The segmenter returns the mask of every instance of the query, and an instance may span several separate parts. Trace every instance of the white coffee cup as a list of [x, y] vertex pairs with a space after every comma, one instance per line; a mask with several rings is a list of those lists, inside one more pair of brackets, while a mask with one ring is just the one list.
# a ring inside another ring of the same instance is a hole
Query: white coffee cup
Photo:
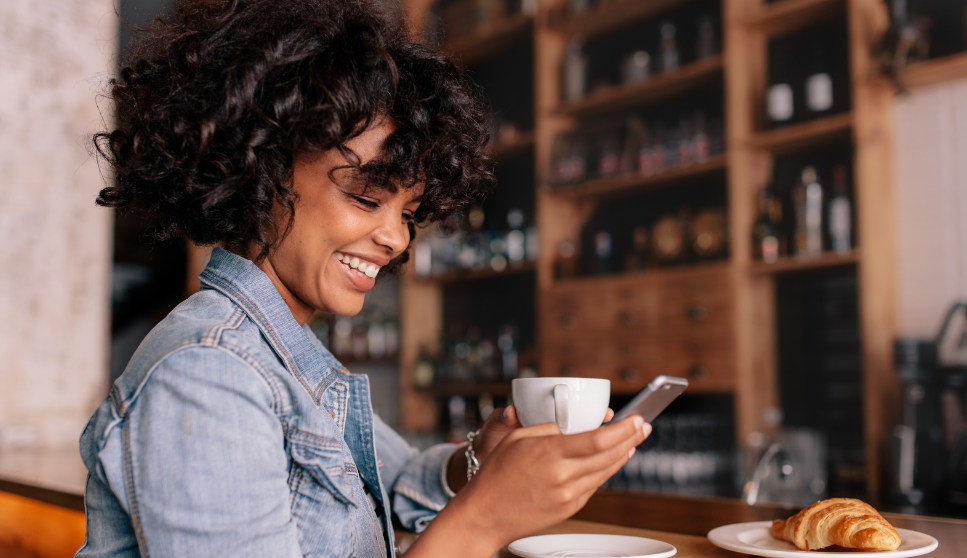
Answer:
[[572, 434], [592, 430], [600, 426], [607, 412], [610, 398], [610, 381], [605, 379], [569, 377], [516, 378], [512, 382], [512, 397], [520, 422], [525, 427], [549, 422], [556, 423], [564, 434]]

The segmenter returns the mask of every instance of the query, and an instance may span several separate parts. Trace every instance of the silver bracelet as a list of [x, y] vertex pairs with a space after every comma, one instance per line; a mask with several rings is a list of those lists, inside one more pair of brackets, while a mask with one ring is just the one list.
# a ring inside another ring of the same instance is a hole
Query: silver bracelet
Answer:
[[467, 459], [467, 479], [468, 483], [479, 470], [479, 462], [475, 454], [473, 447], [473, 442], [475, 438], [479, 433], [479, 429], [478, 431], [468, 432], [467, 437], [468, 443], [465, 451], [465, 455]]

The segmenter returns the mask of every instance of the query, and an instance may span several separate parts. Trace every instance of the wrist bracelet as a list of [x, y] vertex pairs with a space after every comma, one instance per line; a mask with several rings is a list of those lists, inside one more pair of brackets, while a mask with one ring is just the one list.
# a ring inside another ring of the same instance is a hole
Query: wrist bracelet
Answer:
[[479, 429], [478, 431], [468, 432], [467, 437], [468, 443], [465, 451], [465, 455], [467, 459], [467, 479], [468, 483], [479, 470], [479, 462], [474, 452], [473, 445], [474, 438], [479, 434]]

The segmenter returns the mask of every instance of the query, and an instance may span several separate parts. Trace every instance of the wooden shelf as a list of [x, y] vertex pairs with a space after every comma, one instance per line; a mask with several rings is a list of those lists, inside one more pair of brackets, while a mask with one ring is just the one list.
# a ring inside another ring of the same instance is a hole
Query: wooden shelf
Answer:
[[843, 113], [799, 124], [795, 124], [782, 128], [758, 132], [754, 134], [751, 140], [751, 147], [779, 153], [801, 151], [835, 141], [850, 139], [853, 123], [853, 113]]
[[801, 258], [793, 256], [786, 256], [773, 263], [756, 262], [750, 265], [750, 273], [755, 275], [778, 274], [812, 270], [817, 269], [858, 263], [859, 259], [858, 252], [854, 250], [847, 254], [841, 254], [834, 252], [826, 252], [817, 257], [809, 258]]
[[747, 24], [768, 36], [774, 36], [781, 35], [805, 28], [846, 13], [844, 0], [783, 0], [772, 4], [765, 4], [761, 12], [750, 20]]
[[672, 167], [654, 174], [645, 176], [636, 172], [606, 179], [594, 180], [571, 185], [552, 186], [548, 189], [556, 195], [578, 198], [598, 196], [649, 188], [657, 188], [666, 186], [676, 183], [695, 179], [724, 170], [727, 166], [727, 157], [723, 154], [710, 157], [704, 162]]
[[535, 134], [533, 130], [525, 132], [520, 132], [510, 139], [499, 140], [493, 143], [490, 148], [492, 155], [497, 158], [507, 158], [515, 155], [528, 149], [532, 149], [535, 145]]
[[440, 275], [419, 278], [417, 282], [426, 283], [449, 283], [484, 279], [514, 275], [535, 271], [536, 267], [534, 262], [524, 262], [518, 265], [508, 264], [507, 268], [501, 271], [496, 271], [490, 268], [474, 269], [457, 269], [449, 270]]
[[491, 25], [477, 29], [448, 41], [441, 50], [458, 60], [465, 66], [471, 66], [499, 53], [516, 41], [527, 36], [533, 22], [533, 16], [525, 14], [517, 14], [507, 18], [501, 19]]
[[902, 79], [907, 87], [922, 87], [967, 77], [967, 52], [963, 52], [912, 64], [905, 68], [902, 74]]
[[573, 116], [581, 116], [655, 103], [721, 79], [724, 64], [722, 55], [716, 55], [705, 59], [690, 63], [673, 72], [664, 72], [635, 83], [610, 87], [592, 92], [579, 101], [561, 104], [558, 113]]
[[[682, 277], [697, 274], [705, 274], [711, 272], [724, 270], [729, 267], [729, 261], [724, 258], [720, 259], [669, 265], [662, 267], [655, 267], [637, 271], [628, 271], [604, 275], [597, 275], [579, 276], [554, 280], [554, 287], [564, 287], [570, 285], [593, 283], [603, 283], [622, 282], [644, 277]], [[608, 288], [603, 284], [601, 288]]]
[[587, 37], [601, 34], [612, 29], [619, 28], [632, 22], [660, 14], [687, 2], [689, 0], [616, 0], [609, 2], [604, 2], [584, 13], [572, 16], [551, 27], [555, 31], [568, 35], [580, 35]]
[[419, 391], [437, 396], [449, 397], [453, 396], [478, 397], [484, 394], [489, 394], [493, 396], [508, 396], [511, 392], [511, 382], [479, 383], [464, 383], [448, 382], [446, 383], [438, 383], [425, 387], [416, 388]]

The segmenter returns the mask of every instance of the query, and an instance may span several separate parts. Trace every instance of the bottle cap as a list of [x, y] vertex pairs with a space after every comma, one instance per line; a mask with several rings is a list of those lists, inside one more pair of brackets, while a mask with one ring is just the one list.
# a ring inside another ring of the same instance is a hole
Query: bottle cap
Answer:
[[816, 168], [812, 166], [806, 166], [802, 172], [802, 182], [805, 184], [810, 184], [816, 182], [817, 178]]

